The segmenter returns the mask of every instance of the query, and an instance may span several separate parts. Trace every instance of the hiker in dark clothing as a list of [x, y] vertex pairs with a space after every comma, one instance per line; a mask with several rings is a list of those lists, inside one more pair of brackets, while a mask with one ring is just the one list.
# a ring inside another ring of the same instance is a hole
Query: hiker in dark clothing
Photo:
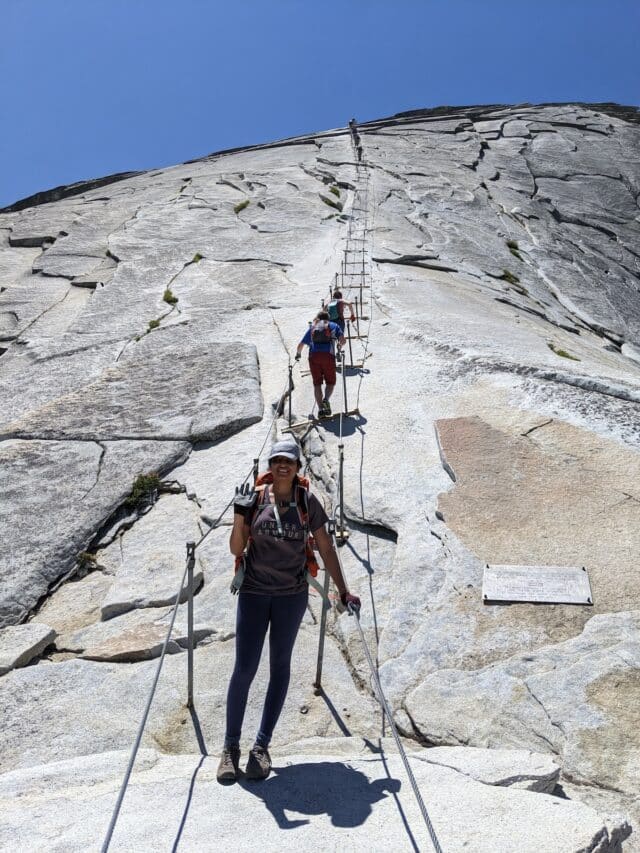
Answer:
[[350, 322], [355, 322], [356, 318], [354, 312], [353, 303], [342, 298], [342, 292], [336, 289], [333, 293], [332, 300], [327, 304], [326, 309], [329, 316], [329, 320], [334, 322], [339, 325], [343, 334], [345, 329], [345, 320], [344, 315], [346, 305], [349, 309], [350, 313]]
[[[300, 360], [302, 351], [305, 345], [309, 347], [309, 364], [313, 382], [315, 399], [318, 406], [318, 413], [320, 417], [331, 415], [330, 398], [334, 390], [336, 382], [336, 360], [334, 348], [334, 344], [337, 339], [339, 347], [344, 346], [345, 342], [343, 331], [337, 323], [330, 321], [328, 312], [321, 311], [303, 337], [297, 347], [296, 361]], [[322, 389], [323, 381], [325, 385], [324, 395]]]
[[255, 491], [247, 485], [236, 490], [233, 527], [230, 538], [230, 551], [237, 557], [244, 555], [243, 573], [239, 589], [236, 625], [236, 659], [227, 694], [226, 735], [217, 775], [218, 781], [228, 783], [238, 779], [241, 730], [250, 686], [257, 672], [266, 633], [269, 628], [270, 677], [259, 730], [246, 767], [246, 778], [255, 780], [268, 778], [271, 767], [268, 746], [285, 701], [290, 677], [290, 662], [297, 633], [307, 605], [308, 589], [308, 534], [312, 535], [325, 566], [337, 588], [343, 605], [360, 609], [360, 600], [348, 591], [332, 541], [326, 529], [327, 516], [319, 500], [308, 491], [308, 480], [297, 475], [301, 466], [299, 449], [293, 438], [274, 443], [270, 455], [268, 472], [258, 478]]

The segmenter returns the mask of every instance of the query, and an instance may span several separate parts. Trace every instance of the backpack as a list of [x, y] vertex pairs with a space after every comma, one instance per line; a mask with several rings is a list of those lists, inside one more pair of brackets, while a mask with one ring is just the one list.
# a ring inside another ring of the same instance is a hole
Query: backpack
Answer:
[[314, 344], [330, 344], [332, 339], [332, 334], [331, 329], [327, 321], [321, 320], [316, 320], [313, 324], [311, 330], [311, 339]]
[[[309, 528], [309, 479], [296, 474], [295, 486], [296, 494], [296, 503], [305, 541], [305, 564], [306, 580], [322, 597], [326, 598], [324, 590], [316, 579], [319, 567], [314, 551], [316, 547]], [[269, 503], [269, 487], [273, 482], [273, 474], [269, 471], [258, 476], [255, 484], [256, 500], [252, 509], [246, 520], [250, 527], [259, 508]], [[246, 557], [252, 541], [250, 536], [244, 553], [235, 558], [234, 577], [229, 590], [235, 595], [239, 592], [244, 578]]]
[[327, 308], [329, 316], [330, 321], [341, 323], [343, 322], [343, 314], [342, 301], [338, 299], [334, 299], [328, 303]]

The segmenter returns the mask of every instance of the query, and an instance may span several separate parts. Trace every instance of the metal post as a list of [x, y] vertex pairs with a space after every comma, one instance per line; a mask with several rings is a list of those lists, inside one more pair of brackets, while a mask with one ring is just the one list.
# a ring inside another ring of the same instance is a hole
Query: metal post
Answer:
[[342, 369], [341, 369], [343, 385], [343, 393], [344, 415], [346, 416], [348, 413], [347, 397], [346, 382], [346, 360], [344, 357], [344, 352], [341, 352], [342, 362]]
[[288, 423], [290, 427], [292, 423], [292, 401], [293, 381], [292, 377], [293, 365], [290, 363], [288, 368], [289, 372], [289, 383], [288, 406]]
[[344, 544], [345, 539], [344, 510], [344, 443], [339, 443], [339, 481], [340, 503], [340, 527], [339, 525], [340, 540], [339, 544]]
[[194, 708], [193, 687], [193, 668], [194, 634], [193, 604], [194, 590], [195, 547], [195, 542], [187, 542], [187, 574], [188, 596], [187, 623], [188, 621], [188, 656], [187, 660], [188, 670], [187, 708]]
[[[353, 368], [354, 362], [353, 363], [352, 345], [350, 326], [350, 322], [348, 319], [346, 324], [347, 328], [347, 336], [350, 355], [350, 363]], [[345, 364], [343, 359], [343, 372], [345, 369]]]
[[330, 579], [329, 572], [325, 569], [325, 573], [323, 589], [324, 589], [324, 595], [322, 602], [319, 643], [317, 661], [316, 677], [313, 685], [315, 689], [315, 695], [319, 695], [322, 690], [321, 682], [323, 662], [324, 645], [325, 639], [327, 615], [329, 607], [328, 602], [328, 594]]

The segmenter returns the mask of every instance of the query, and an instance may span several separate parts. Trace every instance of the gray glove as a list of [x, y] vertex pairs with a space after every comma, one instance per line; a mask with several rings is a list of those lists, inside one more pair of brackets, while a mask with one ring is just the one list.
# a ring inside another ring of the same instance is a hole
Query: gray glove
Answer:
[[360, 598], [348, 592], [340, 594], [340, 599], [342, 604], [348, 611], [350, 615], [354, 611], [358, 616], [361, 606]]
[[246, 483], [235, 488], [234, 508], [234, 512], [246, 516], [248, 512], [252, 509], [256, 501], [257, 495], [252, 485]]

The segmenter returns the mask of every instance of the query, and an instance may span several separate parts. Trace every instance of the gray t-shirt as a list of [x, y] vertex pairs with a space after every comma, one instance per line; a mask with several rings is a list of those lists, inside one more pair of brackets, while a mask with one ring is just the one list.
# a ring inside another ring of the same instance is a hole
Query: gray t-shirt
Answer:
[[[258, 504], [251, 526], [252, 541], [247, 556], [246, 572], [242, 586], [242, 592], [276, 595], [294, 594], [303, 591], [307, 585], [305, 577], [306, 571], [306, 560], [304, 534], [297, 506], [278, 507], [284, 536], [280, 539], [273, 503]], [[328, 519], [325, 511], [320, 502], [313, 494], [309, 494], [309, 530], [312, 532], [325, 525]]]

